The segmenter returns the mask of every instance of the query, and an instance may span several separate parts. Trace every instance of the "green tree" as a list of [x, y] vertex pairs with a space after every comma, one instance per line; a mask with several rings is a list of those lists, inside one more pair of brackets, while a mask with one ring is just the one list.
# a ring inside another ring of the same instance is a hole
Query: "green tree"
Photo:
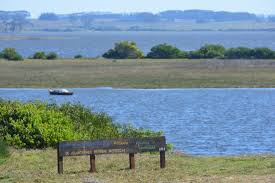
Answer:
[[46, 54], [43, 52], [37, 52], [33, 55], [33, 59], [46, 59]]
[[232, 59], [252, 59], [254, 56], [254, 50], [249, 48], [243, 47], [238, 47], [236, 48], [231, 48], [226, 50], [225, 54], [225, 58]]
[[271, 59], [275, 58], [275, 52], [268, 48], [255, 48], [254, 51], [254, 58], [261, 59]]
[[53, 60], [58, 59], [58, 55], [54, 52], [51, 52], [46, 55], [46, 59], [51, 60]]
[[226, 49], [221, 45], [207, 44], [205, 45], [198, 50], [198, 53], [201, 58], [224, 58], [225, 53]]
[[83, 58], [83, 56], [79, 54], [77, 55], [75, 55], [74, 58], [77, 59]]
[[187, 56], [187, 54], [179, 49], [171, 45], [164, 43], [166, 44], [160, 44], [155, 46], [151, 48], [151, 50], [147, 55], [148, 58], [154, 58], [167, 59], [182, 58], [186, 58]]
[[23, 58], [19, 53], [18, 54], [14, 48], [5, 48], [2, 52], [2, 56], [4, 59], [18, 61], [23, 60]]
[[111, 49], [107, 51], [107, 52], [102, 55], [105, 58], [124, 59], [135, 59], [144, 57], [142, 52], [137, 46], [135, 42], [124, 41], [117, 43], [116, 43], [114, 49]]
[[188, 54], [188, 58], [191, 59], [198, 59], [203, 58], [203, 57], [198, 50], [194, 50], [196, 51], [190, 51]]

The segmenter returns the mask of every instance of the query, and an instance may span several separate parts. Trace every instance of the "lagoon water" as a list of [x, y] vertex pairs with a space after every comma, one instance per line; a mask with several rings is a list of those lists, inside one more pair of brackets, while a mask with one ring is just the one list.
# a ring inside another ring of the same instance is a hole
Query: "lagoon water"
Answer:
[[14, 100], [28, 101], [33, 100], [40, 100], [59, 103], [68, 102], [79, 102], [89, 107], [94, 111], [105, 112], [112, 116], [116, 123], [129, 123], [135, 126], [164, 131], [168, 141], [174, 144], [175, 149], [193, 155], [205, 155], [209, 156], [222, 155], [231, 155], [269, 153], [275, 153], [275, 89], [122, 89], [100, 88], [93, 88], [91, 89], [72, 89], [76, 93], [72, 96], [49, 96], [47, 89], [0, 89], [0, 98]]
[[19, 33], [0, 33], [0, 50], [7, 47], [12, 47], [17, 49], [19, 53], [27, 57], [38, 51], [43, 51], [48, 52], [52, 51], [56, 52], [63, 57], [73, 57], [74, 55], [81, 54], [86, 57], [94, 57], [102, 55], [104, 52], [113, 47], [113, 43], [123, 40], [135, 41], [140, 49], [147, 53], [153, 45], [164, 43], [168, 43], [176, 46], [184, 50], [195, 50], [205, 44], [221, 44], [227, 47], [235, 47], [242, 46], [254, 48], [255, 47], [268, 47], [275, 50], [275, 32], [261, 31], [233, 31], [229, 32], [213, 31], [208, 31], [162, 32], [126, 32], [120, 31], [118, 32], [41, 32]]

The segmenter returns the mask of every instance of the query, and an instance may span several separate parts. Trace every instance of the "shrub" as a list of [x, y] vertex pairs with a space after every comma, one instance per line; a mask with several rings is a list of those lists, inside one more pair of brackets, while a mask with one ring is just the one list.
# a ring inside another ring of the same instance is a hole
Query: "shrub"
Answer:
[[137, 46], [135, 42], [121, 41], [123, 42], [115, 43], [114, 49], [111, 49], [107, 51], [107, 52], [102, 55], [105, 58], [124, 59], [132, 59], [141, 58], [143, 57], [143, 53], [142, 52]]
[[151, 48], [151, 50], [147, 55], [148, 58], [155, 58], [166, 59], [181, 58], [185, 58], [187, 57], [186, 53], [182, 52], [181, 50], [173, 46], [166, 44], [160, 44]]
[[77, 55], [75, 55], [74, 58], [77, 59], [83, 58], [83, 56], [79, 54]]
[[197, 50], [195, 51], [190, 51], [188, 54], [188, 58], [191, 59], [198, 59], [203, 58], [203, 57], [199, 51]]
[[137, 129], [132, 126], [133, 125], [126, 124], [124, 125], [118, 125], [118, 126], [120, 137], [126, 138], [129, 137], [155, 137], [160, 136], [164, 133], [160, 131], [161, 132], [153, 132], [153, 131], [141, 128]]
[[244, 47], [238, 47], [236, 48], [231, 48], [227, 50], [226, 50], [225, 54], [225, 58], [232, 59], [250, 59], [254, 58], [254, 53], [253, 49], [248, 48]]
[[9, 60], [18, 61], [23, 60], [23, 58], [19, 53], [18, 54], [14, 48], [5, 48], [2, 52], [2, 57], [5, 59]]
[[53, 52], [51, 52], [46, 55], [46, 59], [51, 60], [59, 59], [58, 58], [58, 57], [57, 53]]
[[55, 146], [58, 141], [64, 140], [68, 140], [76, 138], [78, 134], [74, 133], [72, 120], [68, 117], [63, 115], [61, 112], [48, 108], [47, 109], [47, 105], [38, 102], [34, 103], [25, 103], [23, 104], [19, 102], [1, 102], [0, 107], [0, 133], [4, 138], [7, 143], [16, 147], [37, 148], [43, 148], [51, 146]]
[[33, 56], [32, 58], [35, 59], [46, 59], [46, 55], [45, 52], [36, 52]]
[[225, 48], [221, 45], [205, 44], [207, 45], [202, 46], [198, 51], [198, 56], [201, 58], [224, 58], [225, 50]]
[[49, 104], [40, 102], [28, 103], [22, 103], [17, 101], [13, 102], [0, 100], [0, 136], [10, 145], [20, 148], [24, 147], [27, 148], [37, 148], [54, 147], [58, 141], [67, 140], [82, 140], [105, 139], [124, 137], [134, 137], [157, 136], [162, 135], [162, 132], [154, 132], [149, 130], [137, 129], [129, 125], [119, 125], [113, 122], [109, 116], [103, 113], [95, 113], [80, 104], [71, 104], [69, 103], [60, 105], [54, 104]]
[[83, 138], [92, 139], [101, 139], [116, 138], [120, 136], [119, 134], [119, 130], [110, 117], [104, 113], [94, 113], [89, 109], [84, 107], [80, 104], [74, 104], [68, 103], [60, 106], [56, 106], [59, 111], [60, 111], [67, 116], [68, 116], [74, 121], [75, 125], [75, 129], [80, 132], [85, 132], [87, 133], [83, 133]]
[[254, 58], [261, 59], [271, 59], [275, 58], [275, 52], [268, 48], [255, 48], [253, 52]]

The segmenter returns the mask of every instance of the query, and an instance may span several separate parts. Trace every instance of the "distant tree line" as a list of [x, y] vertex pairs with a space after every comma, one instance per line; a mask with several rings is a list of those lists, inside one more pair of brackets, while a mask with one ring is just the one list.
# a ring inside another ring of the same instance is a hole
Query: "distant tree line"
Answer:
[[26, 20], [29, 16], [30, 18], [30, 13], [26, 11], [0, 11], [0, 21], [12, 21], [16, 20], [17, 21], [22, 20]]
[[[187, 20], [194, 20], [198, 22], [206, 22], [213, 21], [217, 22], [232, 21], [254, 21], [267, 20], [274, 21], [274, 15], [266, 18], [262, 16], [258, 16], [255, 14], [244, 12], [231, 12], [221, 11], [199, 10], [184, 10], [186, 11], [178, 10], [167, 10], [169, 11], [164, 11], [156, 14], [148, 12], [128, 13], [121, 13], [99, 12], [95, 12], [64, 14], [57, 14], [49, 12], [42, 13], [38, 19], [41, 20], [47, 20], [51, 21], [58, 20], [63, 20], [78, 21], [80, 20], [85, 21], [89, 21], [95, 19], [113, 19], [121, 21], [134, 21], [147, 22], [164, 21]], [[30, 13], [27, 11], [0, 11], [0, 21], [12, 21], [25, 20], [30, 17]]]
[[55, 21], [59, 19], [58, 15], [54, 13], [43, 13], [39, 16], [39, 20], [40, 20]]
[[24, 27], [28, 26], [32, 25], [31, 24], [27, 18], [30, 17], [30, 13], [26, 11], [0, 11], [0, 32], [14, 32], [23, 30]]
[[174, 59], [178, 58], [199, 59], [257, 59], [275, 59], [275, 51], [268, 48], [249, 48], [243, 47], [231, 48], [227, 49], [221, 45], [209, 44], [204, 45], [200, 49], [192, 51], [184, 51], [174, 46], [167, 44], [160, 44], [152, 47], [150, 52], [145, 56], [144, 55], [134, 42], [122, 41], [123, 42], [116, 43], [114, 48], [109, 50], [101, 56], [105, 57], [103, 58], [124, 59], [150, 58], [155, 59]]
[[183, 11], [179, 10], [167, 10], [169, 11], [164, 11], [156, 14], [148, 12], [130, 13], [110, 13], [98, 12], [82, 13], [64, 14], [46, 13], [42, 13], [39, 18], [39, 20], [66, 20], [73, 21], [90, 22], [96, 19], [111, 19], [120, 21], [149, 22], [167, 21], [186, 20], [193, 20], [199, 23], [204, 22], [216, 22], [239, 21], [273, 21], [272, 17], [266, 18], [262, 16], [258, 16], [255, 14], [244, 12], [231, 12], [221, 11], [199, 10], [187, 10]]

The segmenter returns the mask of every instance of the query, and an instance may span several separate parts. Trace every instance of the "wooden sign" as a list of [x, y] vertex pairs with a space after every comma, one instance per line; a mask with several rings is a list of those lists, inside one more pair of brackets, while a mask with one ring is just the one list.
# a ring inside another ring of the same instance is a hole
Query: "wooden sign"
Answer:
[[67, 141], [59, 142], [57, 146], [58, 171], [59, 174], [63, 173], [63, 156], [75, 156], [90, 155], [90, 163], [91, 167], [90, 172], [96, 172], [95, 165], [95, 155], [106, 154], [112, 154], [125, 153], [129, 154], [130, 169], [134, 169], [135, 165], [134, 154], [144, 152], [160, 152], [160, 167], [165, 169], [165, 159], [166, 141], [165, 137], [148, 137], [144, 138], [129, 138], [119, 139], [105, 140], [83, 141]]

